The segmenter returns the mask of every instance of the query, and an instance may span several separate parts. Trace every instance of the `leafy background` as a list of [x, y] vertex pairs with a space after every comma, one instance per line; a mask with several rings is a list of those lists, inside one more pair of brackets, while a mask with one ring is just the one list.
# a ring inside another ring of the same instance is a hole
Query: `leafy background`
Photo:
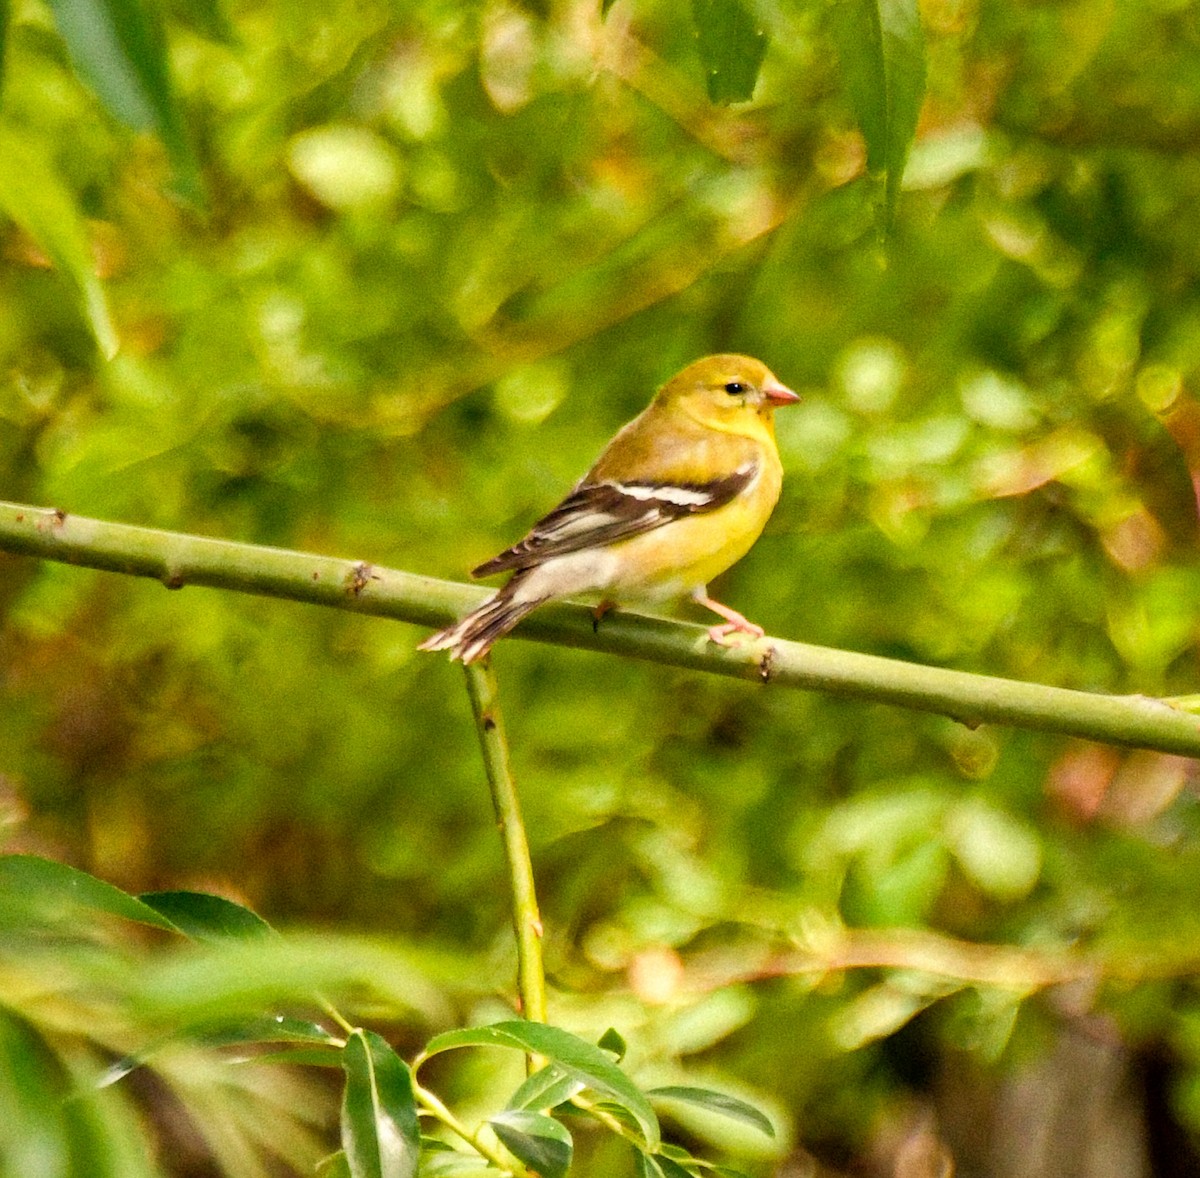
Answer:
[[[22, 0], [5, 7], [0, 146], [0, 496], [106, 518], [344, 555], [453, 578], [509, 542], [562, 492], [661, 380], [701, 353], [735, 348], [762, 356], [805, 400], [778, 420], [788, 483], [767, 534], [719, 590], [772, 634], [1098, 691], [1191, 694], [1197, 685], [1200, 308], [1200, 19], [1191, 0], [925, 0], [924, 50], [900, 0], [730, 4], [584, 0], [133, 4]], [[1189, 1174], [1200, 1168], [1200, 1011], [1191, 977], [1199, 953], [1196, 779], [1190, 762], [995, 730], [512, 642], [496, 658], [540, 883], [555, 1022], [593, 1037], [612, 1024], [631, 1042], [630, 1068], [659, 1084], [699, 1075], [768, 1107], [781, 1133], [774, 1143], [700, 1120], [682, 1126], [759, 1175], [862, 1174], [987, 1176]], [[510, 1011], [512, 960], [501, 860], [458, 669], [416, 653], [412, 627], [204, 590], [161, 587], [0, 554], [0, 811], [7, 847], [71, 862], [125, 889], [204, 888], [242, 901], [281, 927], [337, 946], [332, 977], [305, 957], [276, 987], [348, 987], [403, 1054], [441, 1030]], [[60, 1094], [202, 1008], [248, 964], [217, 966], [106, 920], [0, 947], [0, 1156], [10, 1174], [84, 1172], [79, 1110]], [[87, 1105], [96, 1154], [114, 1174], [307, 1173], [336, 1137], [333, 1089], [305, 1071], [237, 1067], [194, 1044]], [[512, 1072], [484, 1053], [444, 1064], [446, 1090], [481, 1117]], [[576, 1154], [578, 1174], [632, 1174], [632, 1159], [599, 1144]]]

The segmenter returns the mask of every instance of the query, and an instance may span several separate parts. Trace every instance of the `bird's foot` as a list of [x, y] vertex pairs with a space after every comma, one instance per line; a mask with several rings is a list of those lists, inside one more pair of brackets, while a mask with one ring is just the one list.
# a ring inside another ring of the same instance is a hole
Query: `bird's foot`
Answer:
[[726, 646], [734, 645], [733, 636], [743, 634], [753, 639], [760, 639], [766, 635], [762, 627], [750, 621], [737, 611], [709, 597], [702, 590], [692, 594], [695, 601], [725, 619], [725, 622], [709, 627], [708, 638], [715, 644]]
[[730, 647], [738, 644], [739, 636], [744, 635], [751, 639], [759, 639], [765, 637], [765, 632], [762, 627], [749, 621], [742, 617], [738, 622], [730, 621], [712, 626], [707, 631], [708, 639], [715, 644], [726, 647]]

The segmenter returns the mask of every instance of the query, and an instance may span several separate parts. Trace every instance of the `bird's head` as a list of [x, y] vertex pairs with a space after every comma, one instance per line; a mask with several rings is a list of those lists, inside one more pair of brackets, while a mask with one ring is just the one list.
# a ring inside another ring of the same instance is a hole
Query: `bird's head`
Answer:
[[750, 357], [736, 354], [720, 354], [706, 357], [689, 365], [663, 385], [656, 398], [664, 408], [680, 411], [703, 425], [727, 432], [755, 435], [765, 428], [770, 433], [774, 408], [798, 402], [799, 396], [779, 381], [762, 362]]

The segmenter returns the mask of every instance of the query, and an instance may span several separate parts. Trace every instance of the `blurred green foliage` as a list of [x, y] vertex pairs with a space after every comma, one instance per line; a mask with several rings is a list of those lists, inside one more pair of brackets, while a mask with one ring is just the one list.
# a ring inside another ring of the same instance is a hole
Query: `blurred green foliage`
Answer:
[[[786, 637], [1080, 688], [1165, 695], [1196, 692], [1200, 606], [1195, 480], [1200, 469], [1200, 6], [1192, 0], [927, 0], [923, 5], [927, 93], [889, 233], [880, 240], [879, 197], [835, 0], [741, 6], [770, 36], [751, 102], [714, 107], [688, 5], [651, 0], [487, 0], [177, 3], [153, 11], [169, 52], [169, 101], [127, 128], [75, 52], [60, 6], [20, 0], [5, 12], [0, 194], [0, 496], [131, 522], [304, 548], [454, 577], [503, 547], [558, 498], [659, 382], [695, 356], [729, 348], [758, 354], [806, 400], [778, 418], [788, 481], [768, 533], [719, 588], [725, 600]], [[963, 1172], [1001, 1176], [1016, 1086], [1039, 1082], [1047, 1108], [1057, 1091], [1036, 1064], [1090, 1034], [1139, 1082], [1125, 1104], [1144, 1166], [1154, 1163], [1146, 1124], [1173, 1125], [1169, 1148], [1194, 1159], [1200, 1127], [1196, 777], [1191, 763], [739, 685], [570, 651], [505, 642], [495, 656], [540, 885], [555, 1022], [594, 1039], [611, 1024], [631, 1042], [630, 1070], [663, 1085], [701, 1075], [772, 1110], [781, 1140], [719, 1139], [754, 1173], [894, 1172], [906, 1148], [952, 1148]], [[501, 859], [458, 669], [416, 653], [412, 628], [283, 603], [160, 586], [0, 555], [0, 812], [8, 847], [69, 861], [130, 891], [200, 887], [237, 897], [282, 927], [371, 935], [440, 960], [424, 972], [440, 997], [417, 1022], [392, 992], [377, 1002], [379, 1024], [402, 1052], [432, 1029], [505, 1017], [512, 963]], [[167, 1086], [90, 1088], [96, 1068], [162, 1033], [142, 973], [173, 968], [149, 946], [101, 931], [49, 956], [0, 947], [0, 1152], [7, 1173], [94, 1173], [79, 1158], [107, 1156], [112, 1173], [267, 1173], [245, 1123], [288, 1108], [273, 1165], [304, 1168], [335, 1135], [329, 1090], [283, 1069], [235, 1072], [200, 1049], [180, 1053]], [[938, 974], [928, 953], [902, 968], [912, 931], [1038, 955], [1095, 954], [1091, 978], [1044, 990], [1029, 973], [1002, 987]], [[463, 1115], [492, 1116], [501, 1064], [473, 1057], [441, 1072]], [[859, 929], [894, 947], [889, 959], [772, 976], [773, 953], [798, 947], [831, 962]], [[632, 1159], [577, 1140], [573, 1173], [632, 1174]], [[685, 1123], [707, 1142], [727, 1126]], [[103, 356], [109, 321], [121, 350]]]

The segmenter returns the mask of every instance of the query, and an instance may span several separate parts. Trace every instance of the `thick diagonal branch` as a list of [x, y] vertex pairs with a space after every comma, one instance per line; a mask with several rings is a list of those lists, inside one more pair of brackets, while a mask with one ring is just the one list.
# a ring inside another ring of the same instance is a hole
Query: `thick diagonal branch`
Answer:
[[[709, 643], [704, 627], [613, 611], [596, 630], [591, 609], [560, 603], [536, 611], [514, 633], [515, 637], [590, 649], [733, 677], [857, 698], [943, 714], [971, 724], [989, 722], [1060, 733], [1102, 742], [1200, 757], [1200, 718], [1158, 700], [1137, 696], [1109, 696], [932, 667], [770, 638], [727, 649]], [[206, 586], [292, 599], [432, 626], [443, 626], [484, 599], [483, 589], [353, 561], [111, 523], [39, 508], [0, 502], [0, 550], [159, 580], [170, 588]]]

